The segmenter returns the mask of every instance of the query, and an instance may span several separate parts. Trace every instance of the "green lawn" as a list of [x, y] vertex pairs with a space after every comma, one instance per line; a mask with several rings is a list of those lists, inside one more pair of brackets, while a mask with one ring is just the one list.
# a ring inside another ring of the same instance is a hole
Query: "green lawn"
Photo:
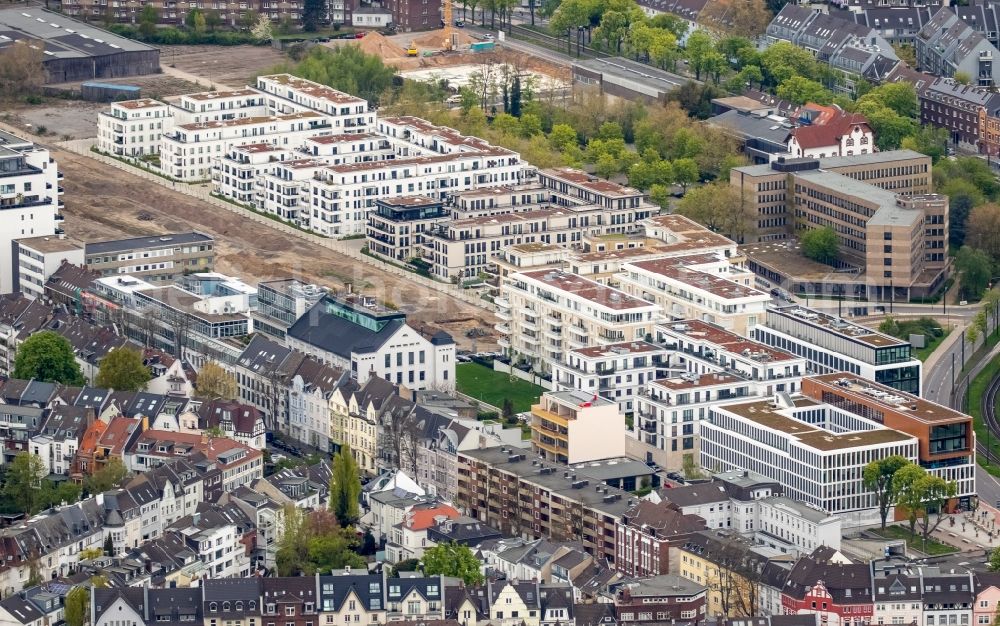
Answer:
[[881, 536], [887, 539], [904, 539], [909, 547], [931, 556], [950, 554], [958, 551], [957, 548], [930, 538], [924, 543], [923, 539], [919, 532], [915, 535], [910, 534], [908, 527], [900, 526], [887, 526], [885, 530], [878, 528], [870, 530], [875, 534]]
[[925, 361], [933, 352], [942, 341], [950, 334], [951, 330], [950, 328], [944, 328], [941, 336], [930, 336], [925, 347], [921, 348], [915, 349], [915, 356], [921, 361]]
[[522, 412], [530, 410], [531, 404], [535, 403], [544, 391], [542, 387], [517, 378], [512, 378], [507, 374], [495, 371], [477, 363], [461, 363], [456, 366], [456, 383], [458, 391], [472, 397], [501, 408], [504, 398], [511, 398], [515, 412]]

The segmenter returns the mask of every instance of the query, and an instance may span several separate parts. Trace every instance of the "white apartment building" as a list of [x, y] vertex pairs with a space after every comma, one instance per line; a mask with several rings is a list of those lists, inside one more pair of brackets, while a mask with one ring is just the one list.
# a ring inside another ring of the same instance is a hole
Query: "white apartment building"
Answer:
[[282, 161], [292, 157], [292, 151], [267, 143], [254, 143], [231, 147], [218, 161], [213, 176], [217, 192], [223, 196], [244, 204], [255, 205], [261, 193], [259, 178], [272, 167], [275, 161]]
[[802, 395], [777, 394], [773, 397], [710, 407], [710, 419], [701, 424], [701, 463], [703, 467], [721, 470], [746, 469], [778, 482], [788, 497], [843, 517], [845, 525], [857, 526], [878, 523], [878, 516], [874, 494], [862, 487], [862, 470], [869, 462], [897, 454], [914, 462], [918, 460], [918, 441], [915, 437]]
[[787, 351], [807, 359], [811, 370], [816, 373], [848, 372], [902, 391], [921, 395], [922, 362], [914, 356], [909, 342], [816, 310], [794, 305], [768, 309], [764, 322], [753, 329], [752, 336], [758, 341]]
[[307, 227], [310, 220], [309, 193], [309, 186], [316, 173], [327, 164], [323, 159], [311, 158], [296, 158], [290, 160], [271, 164], [256, 178], [257, 192], [254, 204], [258, 210], [274, 215], [283, 220]]
[[188, 182], [211, 178], [219, 160], [234, 146], [256, 143], [267, 143], [284, 148], [295, 148], [306, 138], [314, 135], [331, 132], [331, 118], [313, 111], [305, 111], [291, 114], [253, 117], [244, 117], [222, 121], [213, 121], [176, 125], [161, 137], [161, 171], [169, 176]]
[[671, 319], [696, 319], [715, 324], [743, 336], [748, 336], [750, 329], [763, 321], [770, 298], [768, 294], [751, 287], [752, 273], [731, 264], [725, 256], [714, 254], [698, 254], [689, 256], [640, 261], [622, 265], [622, 271], [615, 276], [621, 289], [629, 294], [659, 304]]
[[551, 372], [555, 364], [562, 362], [567, 351], [579, 348], [644, 340], [652, 336], [654, 325], [663, 315], [659, 306], [578, 276], [555, 270], [535, 270], [512, 275], [503, 281], [499, 296], [495, 302], [501, 323], [495, 327], [501, 335], [499, 345], [515, 359], [526, 359], [537, 371]]
[[13, 291], [19, 291], [30, 298], [43, 298], [45, 285], [48, 279], [61, 265], [64, 261], [77, 265], [85, 265], [85, 254], [83, 246], [60, 235], [52, 235], [14, 240], [16, 263], [12, 264], [12, 281]]
[[0, 131], [0, 269], [0, 293], [11, 293], [14, 289], [13, 273], [11, 269], [18, 262], [13, 257], [13, 241], [17, 239], [47, 236], [54, 236], [61, 231], [59, 225], [63, 218], [59, 211], [63, 206], [61, 197], [63, 192], [59, 184], [62, 177], [48, 150], [4, 131]]
[[633, 429], [627, 432], [633, 440], [632, 453], [671, 469], [681, 469], [686, 462], [697, 464], [699, 457], [700, 431], [701, 423], [708, 418], [710, 406], [721, 403], [737, 401], [743, 398], [798, 391], [806, 369], [805, 360], [749, 340], [716, 326], [697, 320], [686, 320], [681, 322], [660, 324], [655, 328], [655, 343], [667, 352], [665, 364], [669, 369], [668, 375], [649, 383], [636, 399], [637, 413]]
[[180, 96], [176, 103], [170, 105], [170, 112], [176, 124], [192, 124], [232, 120], [241, 118], [266, 116], [272, 113], [265, 105], [265, 97], [257, 90], [247, 87], [239, 90], [197, 92]]
[[649, 382], [666, 376], [670, 351], [662, 346], [644, 341], [635, 341], [574, 349], [566, 352], [564, 361], [552, 364], [552, 388], [559, 391], [578, 390], [587, 393], [595, 393], [604, 398], [618, 403], [619, 411], [630, 416], [636, 411], [636, 399]]
[[111, 103], [109, 110], [100, 112], [98, 116], [98, 127], [97, 148], [102, 152], [122, 157], [139, 157], [158, 154], [160, 149], [160, 138], [163, 133], [169, 132], [175, 121], [169, 105], [149, 98], [142, 99]]
[[839, 551], [841, 546], [843, 520], [822, 510], [784, 496], [774, 496], [755, 501], [753, 507], [744, 507], [752, 510], [755, 518], [745, 520], [753, 525], [754, 535], [758, 542], [785, 553], [811, 554], [817, 547], [826, 546]]
[[387, 161], [350, 163], [326, 167], [316, 172], [316, 179], [310, 181], [312, 213], [310, 227], [313, 231], [329, 236], [365, 234], [368, 212], [374, 209], [375, 200], [401, 196], [423, 195], [434, 198], [443, 198], [448, 194], [484, 186], [520, 182], [524, 172], [524, 163], [517, 154], [504, 149], [492, 147], [488, 150], [405, 158], [400, 157]]
[[320, 113], [330, 118], [334, 134], [353, 134], [369, 132], [375, 128], [375, 112], [370, 110], [367, 101], [324, 85], [287, 74], [277, 74], [257, 77], [257, 90], [264, 93], [266, 106], [269, 111], [282, 113], [308, 110]]
[[531, 451], [547, 460], [560, 463], [577, 464], [625, 456], [625, 415], [619, 412], [617, 403], [587, 392], [575, 390], [543, 393], [538, 404], [531, 407]]

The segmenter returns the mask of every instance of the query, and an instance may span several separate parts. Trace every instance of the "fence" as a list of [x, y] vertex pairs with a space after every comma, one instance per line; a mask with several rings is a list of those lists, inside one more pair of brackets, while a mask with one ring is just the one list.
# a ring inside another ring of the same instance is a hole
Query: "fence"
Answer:
[[353, 258], [375, 268], [397, 276], [405, 277], [408, 281], [453, 297], [466, 303], [492, 312], [491, 306], [479, 296], [478, 292], [470, 292], [453, 285], [433, 280], [363, 253], [340, 240], [332, 239], [304, 231], [261, 214], [223, 200], [213, 195], [206, 186], [174, 182], [140, 166], [132, 165], [106, 155], [93, 152], [91, 148], [94, 144], [93, 139], [64, 141], [58, 144], [61, 148], [93, 159], [178, 192], [201, 200], [217, 208], [224, 209], [247, 219], [323, 247], [333, 252]]

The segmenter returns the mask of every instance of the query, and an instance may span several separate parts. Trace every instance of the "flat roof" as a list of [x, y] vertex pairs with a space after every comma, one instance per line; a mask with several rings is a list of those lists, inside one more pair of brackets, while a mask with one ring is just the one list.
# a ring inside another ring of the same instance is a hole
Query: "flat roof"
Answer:
[[797, 305], [787, 305], [789, 306], [773, 307], [769, 312], [793, 319], [798, 322], [819, 327], [833, 334], [878, 348], [909, 346], [909, 342], [875, 330], [862, 326], [823, 312]]
[[132, 250], [165, 248], [194, 243], [211, 243], [215, 241], [211, 236], [195, 231], [182, 233], [172, 233], [142, 237], [87, 243], [85, 247], [88, 255], [126, 252]]
[[310, 118], [320, 118], [324, 115], [314, 111], [302, 111], [294, 113], [281, 115], [247, 117], [225, 120], [216, 120], [179, 125], [175, 128], [191, 131], [196, 130], [223, 128], [282, 121], [291, 121]]
[[261, 92], [251, 88], [243, 88], [243, 89], [223, 91], [209, 91], [187, 94], [183, 94], [180, 98], [187, 98], [202, 102], [237, 97], [255, 95], [264, 96]]
[[355, 134], [344, 134], [320, 135], [307, 138], [305, 141], [324, 145], [362, 141], [369, 139], [375, 139], [384, 138], [384, 136], [374, 133], [359, 133]]
[[705, 373], [703, 374], [691, 373], [654, 380], [652, 384], [674, 391], [682, 391], [688, 389], [710, 387], [720, 385], [726, 385], [746, 382], [745, 378], [736, 376], [729, 374], [720, 372], [718, 373]]
[[579, 60], [573, 63], [573, 68], [579, 67], [602, 75], [602, 80], [614, 84], [619, 84], [637, 93], [656, 98], [681, 86], [691, 80], [644, 64], [641, 64], [622, 57], [610, 57], [612, 58]]
[[142, 294], [167, 306], [206, 320], [222, 321], [247, 319], [245, 315], [209, 313], [197, 310], [194, 305], [204, 299], [173, 284], [165, 287], [155, 287], [141, 291]]
[[617, 357], [635, 354], [641, 354], [664, 351], [665, 348], [643, 341], [617, 343], [600, 346], [592, 346], [571, 350], [571, 354], [577, 354], [581, 356], [589, 358], [602, 357]]
[[324, 85], [288, 74], [276, 74], [274, 75], [260, 76], [259, 79], [268, 80], [281, 84], [318, 99], [325, 100], [337, 104], [368, 104], [364, 99], [346, 93]]
[[116, 106], [127, 109], [134, 110], [159, 107], [166, 107], [166, 104], [150, 98], [143, 98], [139, 99], [114, 102], [113, 101], [112, 106]]
[[971, 421], [970, 416], [955, 410], [919, 397], [866, 379], [862, 379], [845, 372], [834, 372], [810, 377], [815, 380], [864, 398], [870, 402], [925, 423], [958, 422]]
[[[709, 293], [720, 298], [729, 299], [751, 298], [756, 297], [769, 300], [768, 294], [754, 288], [745, 286], [723, 277], [683, 266], [685, 257], [677, 257], [669, 259], [655, 259], [632, 262], [627, 265], [661, 276], [674, 279], [687, 285]], [[705, 261], [698, 257], [700, 263]]]
[[849, 195], [862, 202], [874, 203], [878, 208], [867, 221], [867, 225], [910, 225], [923, 220], [923, 212], [910, 209], [905, 209], [897, 205], [897, 194], [863, 181], [858, 180], [840, 173], [820, 169], [795, 172], [794, 177], [798, 180], [812, 181], [816, 184], [832, 190], [839, 195]]
[[83, 250], [84, 246], [75, 241], [62, 237], [51, 235], [17, 239], [18, 244], [41, 253], [52, 253], [79, 250]]
[[560, 270], [541, 269], [514, 274], [513, 277], [521, 276], [544, 284], [554, 289], [575, 295], [610, 309], [619, 310], [654, 308], [659, 308], [653, 303], [631, 296], [624, 292], [601, 284], [577, 275], [564, 272]]
[[[791, 409], [778, 408], [769, 398], [750, 402], [723, 405], [718, 409], [732, 413], [761, 426], [786, 434], [799, 441], [802, 445], [826, 452], [882, 444], [915, 440], [913, 436], [886, 427], [863, 431], [854, 431], [837, 434], [788, 416], [783, 413]], [[794, 408], [817, 406], [817, 402], [805, 396], [796, 395], [789, 398]]]
[[931, 160], [928, 156], [909, 149], [898, 149], [900, 150], [881, 151], [849, 156], [827, 157], [820, 159], [820, 169], [830, 169], [863, 165], [869, 165], [916, 159], [922, 159]]
[[692, 340], [704, 341], [713, 344], [733, 353], [739, 354], [745, 358], [762, 363], [790, 360], [801, 358], [789, 353], [750, 339], [709, 323], [699, 320], [681, 320], [660, 325], [660, 327], [670, 332], [687, 337]]
[[623, 197], [639, 196], [643, 195], [639, 190], [596, 177], [582, 170], [568, 167], [558, 167], [539, 170], [538, 174], [561, 180], [603, 195]]
[[544, 396], [558, 401], [564, 404], [576, 407], [617, 405], [617, 402], [613, 402], [601, 396], [579, 390], [569, 390], [565, 391], [554, 391], [546, 392]]

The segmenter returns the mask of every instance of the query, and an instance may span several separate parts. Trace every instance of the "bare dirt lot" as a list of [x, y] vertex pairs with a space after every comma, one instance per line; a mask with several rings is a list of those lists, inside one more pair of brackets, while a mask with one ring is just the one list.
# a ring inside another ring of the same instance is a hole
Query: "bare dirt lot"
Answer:
[[[489, 312], [336, 253], [293, 236], [282, 234], [264, 225], [241, 219], [235, 214], [73, 153], [58, 150], [53, 154], [64, 174], [66, 230], [71, 237], [84, 241], [172, 232], [194, 229], [209, 233], [217, 238], [217, 271], [241, 277], [251, 282], [289, 276], [342, 291], [350, 283], [354, 290], [369, 293], [406, 311], [413, 322], [443, 328], [452, 334], [459, 346], [481, 350], [495, 350], [494, 317]], [[475, 327], [489, 331], [490, 335], [472, 340], [465, 333]]]
[[162, 46], [160, 60], [162, 65], [174, 68], [218, 83], [236, 88], [241, 88], [252, 83], [255, 75], [267, 71], [289, 59], [286, 55], [268, 46], [238, 46], [226, 47], [202, 45], [191, 46]]

